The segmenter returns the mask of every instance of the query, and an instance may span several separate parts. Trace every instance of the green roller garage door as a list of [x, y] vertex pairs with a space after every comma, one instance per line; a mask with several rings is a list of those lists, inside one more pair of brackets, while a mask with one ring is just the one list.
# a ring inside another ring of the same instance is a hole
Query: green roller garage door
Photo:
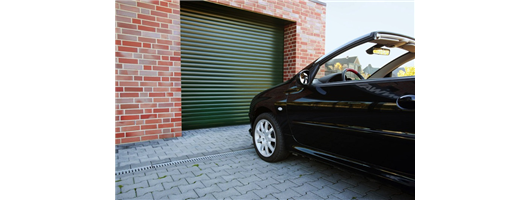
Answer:
[[283, 74], [283, 26], [285, 22], [253, 13], [204, 2], [181, 2], [181, 50], [182, 94], [182, 125], [184, 130], [249, 123], [248, 116], [248, 110], [250, 102], [255, 95], [264, 90], [282, 82]]

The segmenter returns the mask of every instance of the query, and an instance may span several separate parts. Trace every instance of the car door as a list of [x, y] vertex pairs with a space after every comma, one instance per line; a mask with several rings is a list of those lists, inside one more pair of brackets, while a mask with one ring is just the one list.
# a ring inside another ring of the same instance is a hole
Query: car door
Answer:
[[415, 94], [414, 88], [415, 80], [414, 76], [404, 78], [386, 78], [375, 80], [343, 81], [328, 83], [317, 83], [310, 86], [304, 86], [298, 85], [293, 87], [302, 87], [297, 92], [289, 94], [287, 100], [291, 130], [296, 141], [332, 161], [349, 165], [368, 165], [372, 167], [393, 170], [408, 174], [414, 174], [414, 108], [399, 108], [395, 100], [403, 96], [410, 97]]

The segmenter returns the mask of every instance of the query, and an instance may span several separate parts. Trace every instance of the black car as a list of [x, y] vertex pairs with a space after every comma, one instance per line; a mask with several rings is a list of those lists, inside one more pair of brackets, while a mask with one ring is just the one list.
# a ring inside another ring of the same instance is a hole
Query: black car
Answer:
[[415, 81], [414, 73], [415, 39], [404, 35], [387, 32], [372, 32], [349, 42], [328, 54], [321, 57], [303, 69], [291, 79], [256, 95], [251, 102], [249, 116], [251, 124], [250, 134], [253, 138], [255, 149], [260, 158], [269, 162], [279, 161], [294, 153], [319, 159], [341, 167], [359, 170], [409, 186], [414, 187], [415, 167]]

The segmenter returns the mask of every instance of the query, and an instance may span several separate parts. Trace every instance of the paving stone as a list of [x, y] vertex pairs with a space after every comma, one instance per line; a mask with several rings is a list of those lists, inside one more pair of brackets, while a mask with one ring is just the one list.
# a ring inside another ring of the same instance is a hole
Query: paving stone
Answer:
[[185, 185], [189, 185], [189, 183], [184, 179], [179, 180], [170, 182], [162, 182], [162, 184], [165, 190], [171, 189], [171, 188]]
[[413, 197], [415, 196], [410, 194], [404, 193], [400, 194], [392, 195], [391, 198], [393, 200], [411, 200], [416, 199]]
[[350, 190], [345, 190], [345, 191], [340, 193], [334, 194], [333, 194], [328, 198], [333, 199], [360, 199], [365, 194], [360, 194], [352, 191]]
[[115, 184], [116, 186], [121, 185], [130, 185], [134, 184], [134, 181], [132, 177], [125, 179], [119, 179], [115, 181]]
[[145, 194], [144, 195], [133, 198], [130, 200], [152, 200], [154, 199], [152, 193], [150, 192]]
[[297, 185], [299, 185], [309, 182], [317, 181], [319, 178], [317, 176], [311, 175], [304, 175], [300, 176], [300, 174], [297, 178], [291, 179], [289, 180], [292, 182], [296, 184]]
[[[309, 200], [318, 200], [322, 199], [321, 197], [312, 192], [307, 192], [306, 194], [300, 197], [295, 198], [293, 199]], [[329, 198], [332, 199], [334, 198]], [[342, 198], [337, 198], [340, 199]]]
[[142, 188], [142, 187], [144, 188], [149, 187], [148, 182], [146, 181], [142, 181], [144, 182], [141, 182], [129, 185], [122, 185], [121, 191], [124, 192], [130, 191], [133, 190], [133, 192], [135, 188]]
[[130, 199], [136, 197], [136, 191], [134, 190], [130, 190], [126, 192], [123, 192], [119, 194], [116, 195], [116, 199]]
[[240, 182], [239, 181], [234, 179], [234, 180], [223, 183], [220, 183], [216, 185], [218, 186], [223, 190], [227, 190], [229, 188], [233, 188], [239, 186], [243, 186], [244, 184]]
[[[270, 186], [264, 187], [261, 188], [263, 189], [253, 190], [252, 192], [259, 196], [261, 198], [265, 198], [266, 196], [270, 194], [277, 193], [282, 192], [271, 185]], [[273, 197], [268, 197], [271, 198], [275, 198]]]
[[311, 182], [308, 183], [320, 189], [324, 187], [325, 186], [334, 184], [330, 182], [323, 179], [318, 179], [318, 180]]
[[253, 182], [248, 184], [247, 185], [234, 187], [234, 189], [235, 189], [242, 194], [244, 194], [248, 193], [248, 191], [256, 190], [261, 189], [263, 189], [257, 185], [257, 184]]
[[201, 180], [202, 183], [207, 187], [209, 187], [215, 184], [224, 183], [228, 182], [226, 181], [222, 178], [221, 177], [217, 177], [212, 179], [212, 178], [205, 180]]
[[218, 199], [222, 199], [240, 195], [242, 194], [233, 188], [229, 188], [225, 190], [220, 192], [216, 192], [212, 193], [215, 198]]
[[263, 180], [257, 177], [258, 176], [251, 175], [251, 176], [243, 178], [238, 179], [238, 181], [239, 181], [245, 185], [247, 185], [247, 184]]
[[147, 180], [149, 184], [150, 187], [151, 185], [151, 187], [158, 184], [165, 183], [173, 182], [173, 178], [172, 180], [171, 176], [167, 176], [165, 177], [160, 177], [156, 179], [153, 179]]
[[162, 191], [153, 191], [152, 194], [154, 199], [156, 200], [161, 199], [170, 195], [179, 195], [181, 194], [180, 190], [176, 187], [175, 187], [171, 189], [166, 189]]
[[137, 196], [142, 196], [146, 193], [152, 192], [155, 191], [163, 191], [164, 189], [162, 185], [163, 184], [159, 184], [151, 187], [143, 187], [143, 188], [141, 187], [136, 189]]
[[195, 191], [194, 190], [190, 190], [181, 194], [168, 195], [168, 198], [172, 200], [174, 200], [179, 199], [177, 200], [191, 199], [198, 198], [199, 197]]
[[186, 193], [188, 191], [199, 188], [204, 188], [205, 186], [200, 182], [195, 182], [197, 183], [193, 183], [186, 185], [182, 185], [178, 186], [178, 187], [182, 193]]
[[331, 185], [327, 185], [327, 187], [332, 188], [340, 192], [341, 192], [348, 188], [352, 188], [355, 187], [355, 186], [345, 182], [339, 181], [336, 183]]
[[208, 177], [213, 178], [221, 178], [222, 176], [226, 176], [231, 175], [228, 172], [224, 171], [219, 171], [215, 172], [206, 174]]
[[317, 188], [307, 183], [304, 183], [304, 184], [298, 187], [293, 187], [292, 189], [302, 195], [304, 195], [308, 192], [310, 191], [314, 191], [318, 190]]
[[152, 166], [153, 165], [165, 163], [171, 162], [171, 159], [167, 158], [165, 159], [160, 159], [153, 161], [151, 161]]
[[381, 195], [375, 191], [371, 191], [366, 194], [368, 195], [363, 196], [360, 198], [358, 199], [365, 200], [369, 200], [367, 199], [371, 200], [373, 199], [376, 200], [381, 200], [385, 199], [388, 200], [392, 199], [390, 197]]
[[152, 175], [144, 176], [138, 176], [134, 177], [134, 182], [137, 183], [147, 180], [152, 179], [157, 179], [158, 177], [158, 175], [156, 174], [150, 174]]
[[275, 193], [271, 195], [279, 199], [283, 199], [294, 198], [302, 196], [302, 195], [293, 190], [289, 188], [288, 189], [282, 192], [279, 193]]
[[[116, 194], [116, 198], [129, 199], [153, 198], [158, 199], [193, 199], [197, 198], [228, 199], [320, 199], [324, 198], [335, 199], [351, 199], [355, 195], [360, 199], [372, 199], [376, 198], [389, 199], [414, 199], [413, 195], [404, 194], [398, 189], [386, 186], [378, 181], [373, 180], [357, 173], [348, 173], [306, 158], [298, 157], [290, 157], [283, 161], [275, 163], [269, 163], [260, 159], [254, 150], [245, 150], [222, 157], [215, 157], [211, 159], [174, 165], [170, 165], [116, 176], [116, 186], [123, 184], [122, 189], [129, 189], [121, 194]], [[154, 142], [144, 142], [125, 145], [116, 145], [116, 168], [126, 169], [132, 165], [139, 166], [144, 164], [145, 159], [158, 158], [147, 163], [152, 164], [165, 163], [171, 161], [187, 159], [196, 156], [214, 155], [239, 150], [253, 148], [247, 125], [243, 131], [238, 127], [229, 127], [184, 131], [183, 137], [158, 140]], [[134, 188], [142, 194], [137, 197]], [[122, 165], [129, 161], [127, 166]]]
[[289, 188], [293, 187], [297, 187], [298, 185], [295, 184], [288, 180], [285, 181], [285, 182], [277, 184], [272, 185], [277, 189], [281, 191], [284, 191]]
[[231, 199], [238, 200], [243, 200], [256, 199], [260, 199], [260, 197], [254, 193], [252, 192], [248, 192], [244, 194], [239, 196], [235, 196], [231, 197]]
[[206, 196], [204, 195], [209, 194], [215, 192], [221, 192], [222, 190], [219, 186], [215, 185], [211, 185], [213, 186], [203, 188], [195, 189], [194, 190], [197, 194], [198, 195], [201, 197]]
[[333, 194], [337, 194], [343, 191], [338, 191], [327, 186], [322, 187], [324, 188], [315, 191], [311, 191], [313, 192], [319, 196], [323, 198], [328, 198]]
[[270, 185], [279, 184], [280, 182], [276, 180], [273, 179], [273, 178], [270, 178], [257, 182], [256, 183], [259, 187], [264, 188]]

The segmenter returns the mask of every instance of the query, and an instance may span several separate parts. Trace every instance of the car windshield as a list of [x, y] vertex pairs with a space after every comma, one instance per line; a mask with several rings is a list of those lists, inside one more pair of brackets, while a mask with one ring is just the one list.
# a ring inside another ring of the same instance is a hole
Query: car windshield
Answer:
[[[321, 67], [320, 72], [324, 71], [324, 73], [318, 73], [316, 78], [321, 78], [321, 77], [336, 73], [341, 73], [344, 69], [349, 68], [353, 69], [360, 73], [365, 78], [367, 78], [387, 63], [408, 52], [408, 51], [398, 48], [394, 48], [382, 47], [390, 50], [389, 55], [368, 54], [366, 50], [374, 46], [374, 43], [365, 43], [347, 51], [335, 57], [322, 66]], [[415, 76], [411, 71], [414, 71], [414, 60], [411, 60], [393, 71], [392, 77], [405, 76]]]

